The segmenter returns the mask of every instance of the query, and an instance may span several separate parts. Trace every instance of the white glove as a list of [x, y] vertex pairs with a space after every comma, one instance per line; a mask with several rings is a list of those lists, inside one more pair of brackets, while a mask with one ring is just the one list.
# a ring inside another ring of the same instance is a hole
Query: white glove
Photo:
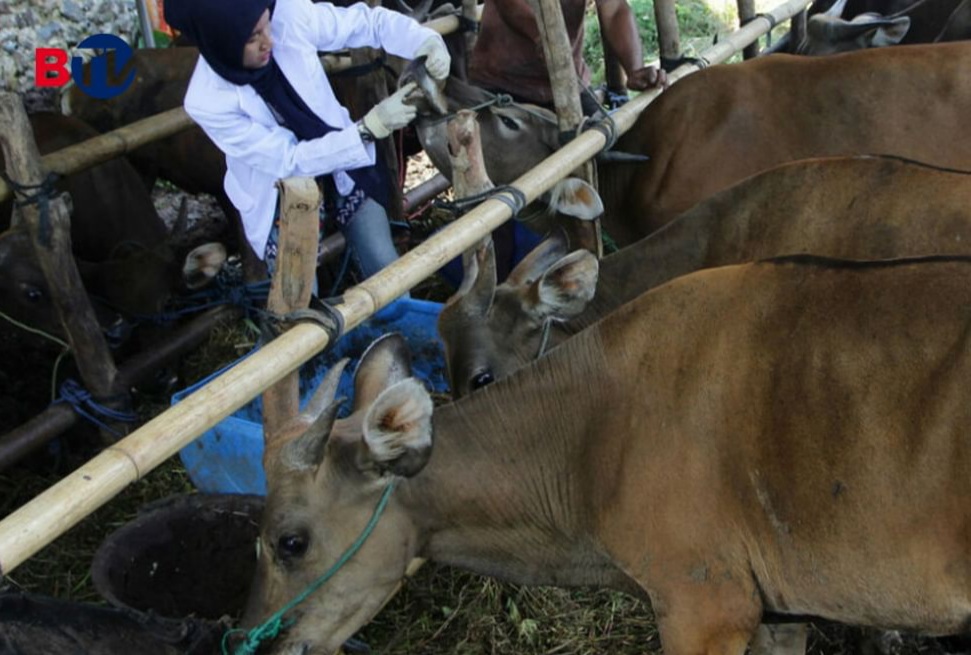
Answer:
[[449, 74], [451, 62], [451, 58], [447, 50], [441, 37], [437, 36], [433, 36], [425, 40], [419, 47], [415, 53], [414, 58], [417, 58], [423, 55], [427, 57], [425, 63], [425, 67], [431, 77], [437, 80], [442, 80], [447, 78]]
[[362, 122], [369, 132], [377, 139], [381, 139], [390, 135], [392, 131], [405, 127], [417, 116], [417, 107], [404, 103], [405, 98], [418, 87], [415, 82], [410, 82], [400, 88], [394, 93], [377, 104], [363, 117]]

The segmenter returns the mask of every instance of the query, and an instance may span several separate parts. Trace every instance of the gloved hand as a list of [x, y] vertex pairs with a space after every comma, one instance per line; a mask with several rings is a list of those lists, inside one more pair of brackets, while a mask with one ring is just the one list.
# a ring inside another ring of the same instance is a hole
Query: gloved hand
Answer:
[[417, 116], [417, 107], [404, 103], [405, 98], [418, 87], [415, 82], [410, 82], [400, 88], [394, 93], [377, 104], [363, 117], [362, 122], [369, 132], [377, 139], [381, 139], [390, 135], [392, 131], [405, 127]]
[[450, 56], [441, 37], [435, 36], [427, 39], [421, 44], [415, 53], [415, 58], [425, 55], [426, 57], [425, 67], [431, 77], [437, 80], [442, 80], [448, 77], [450, 69], [451, 61]]

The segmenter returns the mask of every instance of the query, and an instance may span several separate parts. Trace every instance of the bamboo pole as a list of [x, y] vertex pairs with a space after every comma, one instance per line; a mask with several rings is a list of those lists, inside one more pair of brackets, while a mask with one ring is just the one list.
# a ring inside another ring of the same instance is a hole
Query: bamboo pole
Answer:
[[[756, 15], [755, 0], [737, 0], [737, 6], [739, 22], [739, 27], [743, 26], [752, 19]], [[759, 51], [758, 41], [746, 46], [743, 50], [743, 59], [750, 59], [756, 57]]]
[[675, 0], [655, 0], [654, 9], [661, 65], [664, 70], [670, 72], [679, 64], [681, 57], [681, 50], [679, 28], [676, 15]]
[[[327, 346], [329, 337], [322, 328], [309, 324], [300, 324], [120, 441], [0, 521], [0, 575], [10, 574], [17, 566], [145, 474]], [[343, 317], [348, 331], [509, 219], [512, 209], [500, 200], [490, 199], [449, 225], [375, 275], [345, 292], [344, 302], [336, 307]], [[606, 145], [603, 133], [588, 130], [512, 183], [532, 201], [577, 167], [575, 162], [592, 157]], [[721, 62], [771, 29], [769, 19], [760, 16], [701, 54], [705, 64]], [[652, 90], [641, 94], [612, 114], [620, 134], [628, 130], [642, 111], [661, 92]], [[805, 7], [807, 0], [789, 0], [767, 13], [775, 24]], [[698, 69], [698, 64], [685, 64], [670, 75], [672, 83]]]
[[[529, 0], [535, 13], [551, 84], [560, 133], [567, 140], [573, 138], [584, 118], [580, 102], [580, 84], [574, 62], [572, 49], [559, 0]], [[599, 258], [604, 253], [599, 218], [591, 221], [572, 219], [566, 220], [572, 243], [593, 253]], [[596, 166], [593, 160], [583, 161], [573, 174], [597, 188]]]
[[[277, 263], [267, 301], [267, 310], [282, 315], [308, 307], [311, 296], [316, 267], [321, 193], [313, 178], [288, 178], [277, 183], [280, 193], [280, 220]], [[299, 372], [294, 370], [263, 393], [263, 422], [264, 440], [267, 444], [278, 437], [282, 426], [299, 412]]]
[[[41, 160], [42, 167], [47, 171], [63, 175], [70, 174], [127, 153], [145, 144], [171, 135], [195, 125], [182, 107], [177, 107], [66, 148], [44, 155]], [[459, 20], [454, 15], [425, 22], [424, 26], [441, 34], [447, 34], [458, 30]], [[328, 55], [322, 58], [323, 65], [328, 72], [343, 70], [351, 66], [351, 57], [336, 57]], [[4, 180], [0, 178], [0, 202], [10, 196], [10, 189]], [[482, 6], [478, 5], [477, 16], [481, 16]]]

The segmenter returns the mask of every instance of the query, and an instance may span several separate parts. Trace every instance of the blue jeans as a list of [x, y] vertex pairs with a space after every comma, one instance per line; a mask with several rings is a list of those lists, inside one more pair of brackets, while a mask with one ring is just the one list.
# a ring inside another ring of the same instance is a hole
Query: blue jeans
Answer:
[[[397, 259], [398, 255], [392, 239], [388, 217], [383, 207], [371, 198], [367, 198], [345, 227], [341, 228], [355, 265], [362, 279], [369, 277]], [[268, 246], [279, 242], [279, 227], [276, 221], [271, 231], [265, 256], [268, 273], [271, 277], [275, 271], [276, 257], [276, 250]], [[323, 240], [323, 233], [319, 232], [319, 239]], [[314, 293], [318, 290], [314, 281]], [[410, 297], [407, 292], [401, 297]]]

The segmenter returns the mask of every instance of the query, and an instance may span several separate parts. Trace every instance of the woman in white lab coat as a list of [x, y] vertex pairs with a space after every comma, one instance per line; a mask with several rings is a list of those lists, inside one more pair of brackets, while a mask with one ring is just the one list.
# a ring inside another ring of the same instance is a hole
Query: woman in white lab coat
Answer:
[[426, 67], [432, 76], [442, 80], [448, 73], [450, 59], [441, 36], [401, 14], [361, 3], [346, 8], [300, 0], [165, 0], [165, 20], [195, 41], [201, 52], [184, 100], [185, 110], [226, 155], [227, 171], [224, 183], [227, 194], [241, 214], [248, 242], [273, 271], [276, 254], [277, 179], [293, 176], [315, 177], [324, 185], [326, 214], [320, 220], [335, 220], [345, 236], [363, 277], [367, 277], [397, 258], [387, 221], [388, 182], [386, 169], [376, 159], [374, 142], [407, 125], [415, 116], [415, 109], [403, 101], [413, 87], [404, 87], [377, 105], [357, 124], [336, 98], [316, 53], [358, 47], [375, 47], [405, 58], [427, 55]]

